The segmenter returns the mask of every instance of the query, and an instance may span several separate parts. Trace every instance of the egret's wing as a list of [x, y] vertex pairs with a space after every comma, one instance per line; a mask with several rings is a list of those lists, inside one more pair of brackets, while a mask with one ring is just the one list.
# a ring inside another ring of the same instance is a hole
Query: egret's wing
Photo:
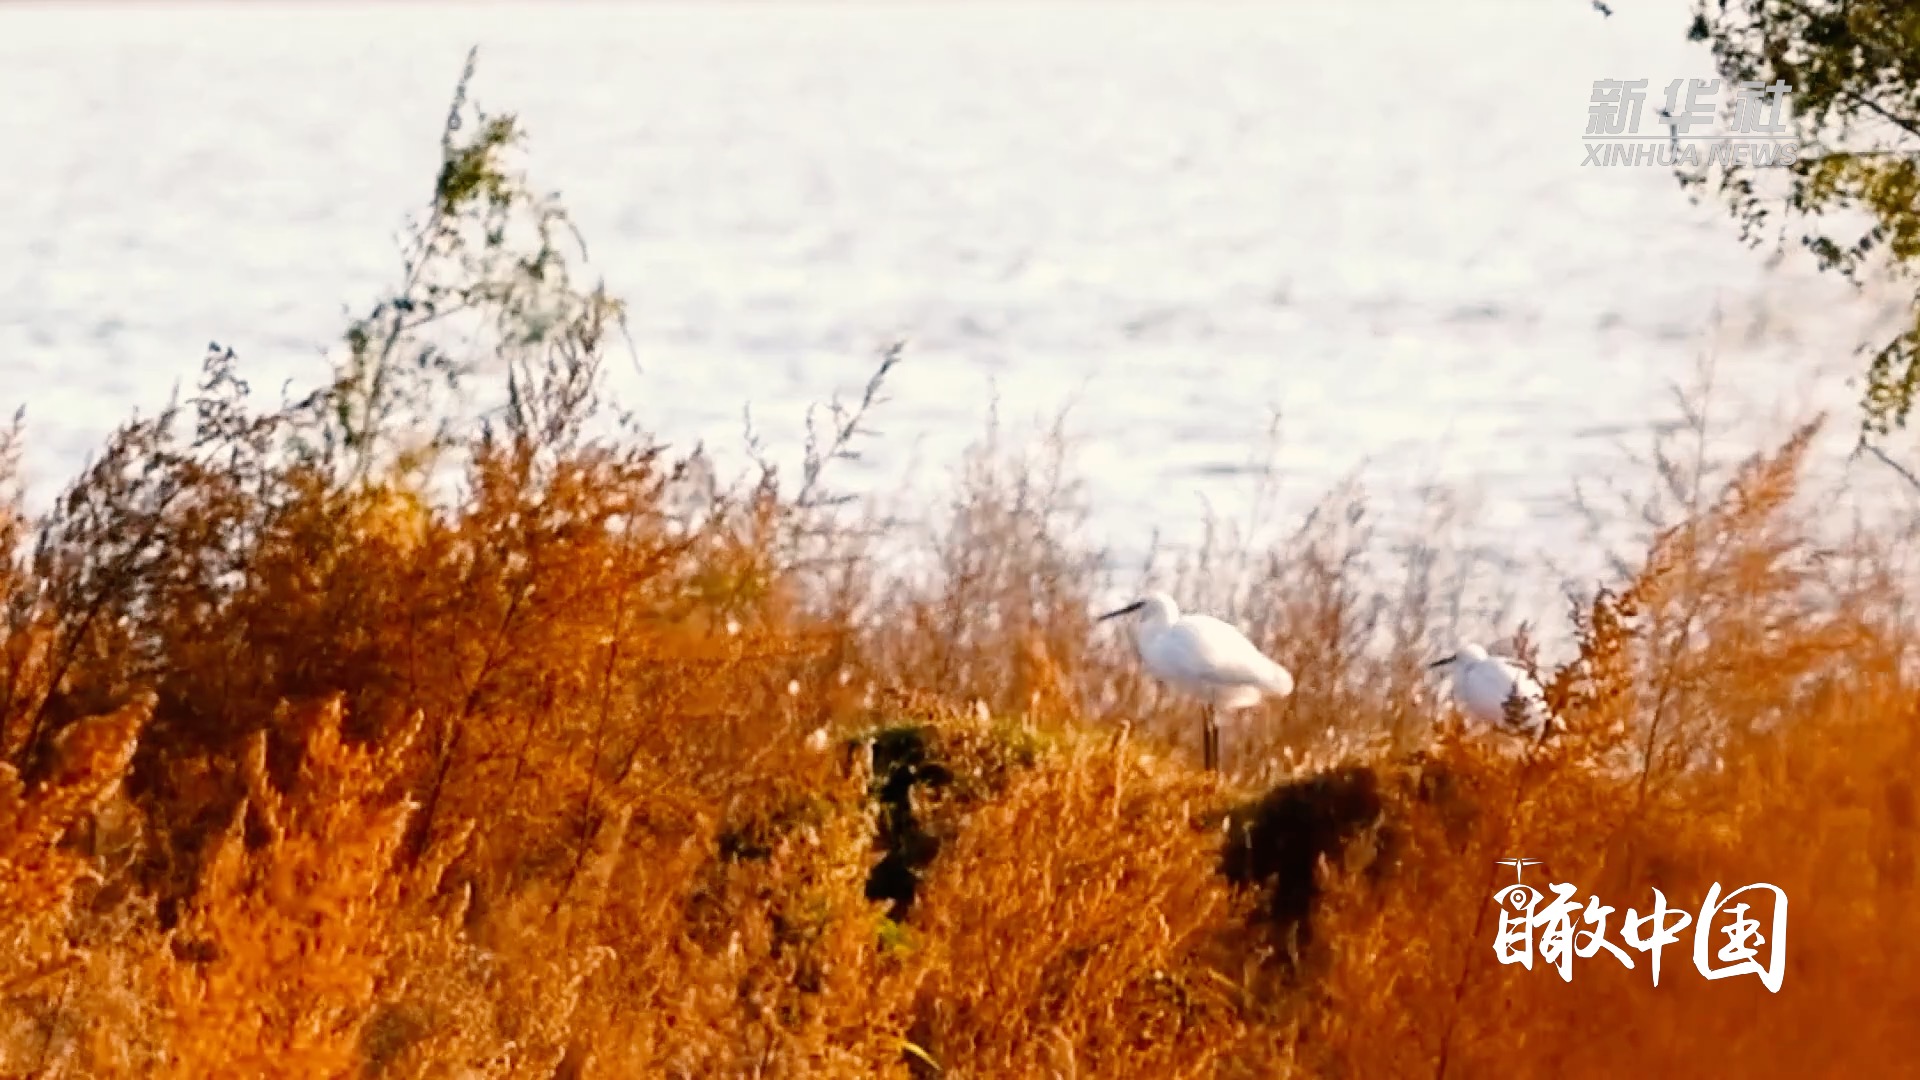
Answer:
[[1453, 693], [1457, 704], [1478, 721], [1485, 723], [1491, 711], [1488, 705], [1490, 701], [1497, 702], [1505, 689], [1497, 684], [1497, 676], [1490, 680], [1486, 667], [1476, 663], [1456, 665], [1452, 673]]
[[1531, 728], [1548, 719], [1542, 690], [1523, 667], [1495, 657], [1472, 666], [1465, 674], [1463, 694], [1475, 708], [1490, 717], [1497, 717], [1496, 723], [1506, 725], [1507, 701], [1517, 695], [1520, 699], [1520, 716], [1524, 725]]
[[1234, 627], [1218, 619], [1203, 614], [1184, 617], [1157, 637], [1154, 644], [1160, 662], [1189, 680], [1219, 687], [1273, 685], [1284, 670], [1263, 654]]
[[1539, 684], [1522, 666], [1509, 662], [1502, 662], [1512, 678], [1512, 692], [1518, 694], [1525, 703], [1526, 714], [1530, 720], [1537, 722], [1546, 719], [1548, 711], [1543, 690]]

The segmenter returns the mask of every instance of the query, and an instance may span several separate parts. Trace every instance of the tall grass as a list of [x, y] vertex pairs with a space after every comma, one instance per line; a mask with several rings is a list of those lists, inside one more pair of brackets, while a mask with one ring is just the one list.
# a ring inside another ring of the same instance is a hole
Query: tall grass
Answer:
[[[703, 460], [671, 458], [602, 396], [621, 311], [602, 289], [581, 287], [563, 216], [516, 172], [517, 126], [471, 108], [461, 83], [433, 196], [395, 290], [347, 333], [334, 382], [297, 401], [256, 405], [230, 352], [215, 346], [191, 397], [122, 427], [47, 514], [0, 513], [0, 1073], [27, 1076], [1305, 1076], [1895, 1075], [1920, 1047], [1920, 917], [1914, 904], [1916, 643], [1892, 541], [1817, 546], [1818, 502], [1800, 488], [1811, 425], [1693, 500], [1621, 575], [1571, 614], [1578, 655], [1544, 674], [1572, 732], [1535, 749], [1486, 744], [1446, 725], [1420, 670], [1448, 601], [1445, 567], [1408, 559], [1397, 595], [1363, 584], [1358, 562], [1381, 559], [1351, 492], [1267, 550], [1227, 536], [1163, 572], [1188, 598], [1225, 606], [1302, 676], [1299, 693], [1229, 749], [1225, 779], [1196, 769], [1191, 716], [1157, 696], [1089, 613], [1114, 582], [1077, 530], [1079, 497], [1060, 439], [1033, 450], [992, 435], [972, 454], [930, 535], [878, 528], [832, 492], [832, 461], [853, 451], [894, 352], [861, 404], [834, 411], [798, 476], [718, 485]], [[1570, 881], [1622, 914], [1662, 895], [1694, 911], [1710, 885], [1778, 884], [1792, 902], [1785, 985], [1699, 977], [1687, 933], [1665, 953], [1659, 985], [1602, 953], [1558, 973], [1497, 963], [1495, 897], [1513, 856], [1542, 860], [1531, 882]]]

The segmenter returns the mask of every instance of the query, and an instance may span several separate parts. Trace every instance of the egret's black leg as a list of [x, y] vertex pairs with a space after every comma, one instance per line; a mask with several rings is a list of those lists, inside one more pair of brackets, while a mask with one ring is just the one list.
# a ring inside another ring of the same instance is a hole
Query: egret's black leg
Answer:
[[1213, 708], [1209, 705], [1204, 712], [1203, 743], [1203, 753], [1205, 768], [1209, 771], [1217, 771], [1219, 767], [1219, 752], [1218, 731]]

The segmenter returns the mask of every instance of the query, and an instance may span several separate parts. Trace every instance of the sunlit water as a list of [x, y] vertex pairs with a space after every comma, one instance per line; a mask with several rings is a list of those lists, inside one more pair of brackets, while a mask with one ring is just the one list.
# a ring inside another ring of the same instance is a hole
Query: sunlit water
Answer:
[[[156, 407], [217, 339], [242, 353], [256, 387], [315, 378], [320, 350], [395, 275], [394, 229], [426, 194], [449, 92], [468, 45], [482, 46], [478, 99], [519, 113], [531, 131], [535, 182], [562, 191], [610, 284], [630, 301], [641, 374], [624, 373], [621, 392], [663, 436], [738, 464], [743, 405], [783, 460], [793, 460], [806, 404], [859, 387], [888, 339], [911, 343], [865, 461], [843, 479], [893, 489], [913, 461], [918, 489], [936, 493], [998, 394], [1009, 420], [1045, 419], [1067, 405], [1099, 537], [1121, 554], [1196, 535], [1204, 505], [1243, 516], [1271, 412], [1282, 415], [1279, 526], [1358, 467], [1388, 525], [1414, 530], [1410, 491], [1435, 483], [1477, 496], [1469, 529], [1434, 540], [1485, 547], [1529, 566], [1598, 569], [1568, 494], [1614, 477], [1706, 353], [1716, 358], [1715, 414], [1742, 450], [1818, 403], [1851, 408], [1853, 352], [1878, 309], [1793, 256], [1771, 271], [1715, 206], [1690, 207], [1667, 169], [1583, 167], [1582, 135], [1594, 79], [1709, 75], [1705, 50], [1685, 43], [1686, 4], [1663, 0], [1603, 18], [1579, 0], [1407, 3], [1172, 6], [789, 5], [36, 7], [0, 5], [0, 405], [29, 404], [33, 498], [43, 501], [129, 409]], [[1558, 615], [1553, 578], [1513, 579], [1521, 615]]]

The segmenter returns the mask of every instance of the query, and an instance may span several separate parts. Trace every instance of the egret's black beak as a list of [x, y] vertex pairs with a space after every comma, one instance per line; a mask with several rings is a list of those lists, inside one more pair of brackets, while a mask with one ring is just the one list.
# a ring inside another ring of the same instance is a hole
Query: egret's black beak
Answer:
[[1098, 617], [1096, 621], [1103, 621], [1135, 612], [1144, 606], [1145, 601], [1137, 601], [1131, 604]]
[[1440, 668], [1452, 663], [1457, 659], [1457, 655], [1451, 655], [1434, 662], [1428, 665], [1429, 670]]

